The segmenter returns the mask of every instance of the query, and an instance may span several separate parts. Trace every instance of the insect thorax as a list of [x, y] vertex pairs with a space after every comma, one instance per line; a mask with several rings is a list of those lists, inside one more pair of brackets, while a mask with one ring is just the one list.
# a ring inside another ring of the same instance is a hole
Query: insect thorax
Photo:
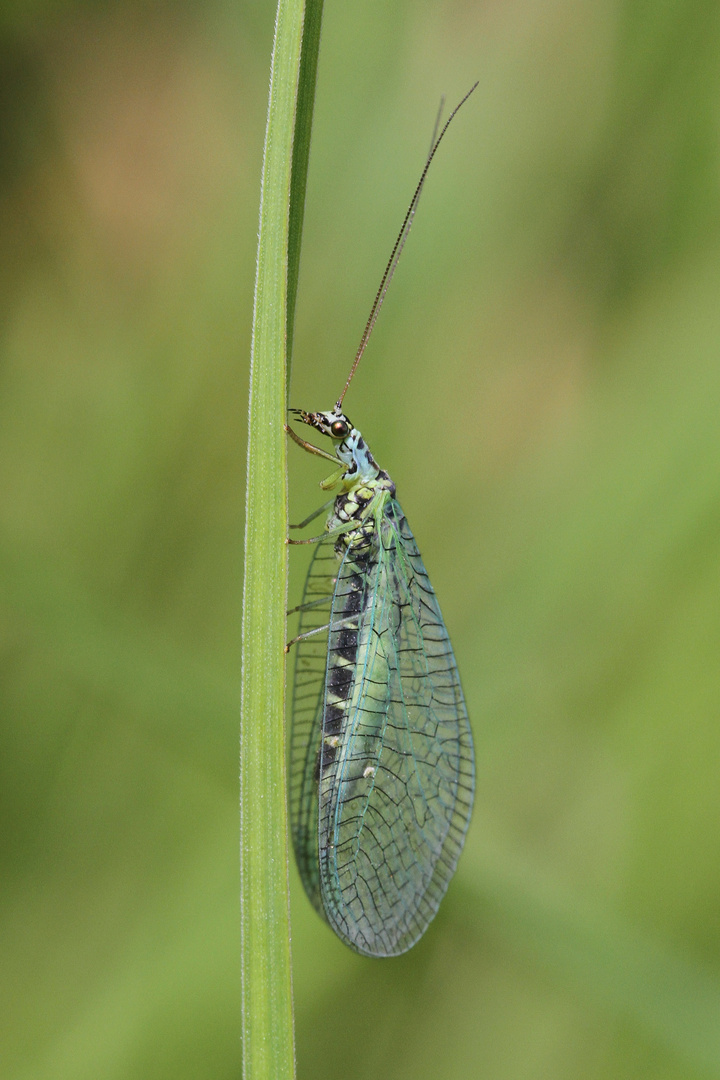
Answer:
[[347, 467], [341, 479], [343, 490], [337, 497], [327, 525], [329, 531], [355, 521], [358, 526], [340, 534], [336, 547], [339, 553], [350, 550], [359, 555], [371, 550], [377, 527], [377, 509], [385, 501], [381, 496], [392, 497], [395, 493], [395, 486], [389, 475], [378, 466], [359, 431], [353, 427], [350, 433], [336, 449], [337, 458]]
[[[395, 493], [395, 486], [387, 474], [381, 471], [378, 477], [372, 480], [358, 480], [349, 488], [337, 496], [327, 526], [328, 532], [352, 522], [357, 522], [357, 527], [346, 530], [339, 535], [336, 547], [340, 554], [351, 548], [354, 553], [359, 555], [371, 549], [377, 526], [377, 510], [381, 507], [383, 493], [390, 497]], [[374, 501], [377, 506], [370, 506]]]
[[[330, 478], [327, 486], [333, 486], [339, 481], [343, 489], [335, 500], [325, 528], [331, 533], [341, 529], [334, 549], [341, 557], [349, 550], [359, 557], [368, 554], [372, 551], [381, 506], [395, 494], [395, 486], [388, 474], [379, 467], [361, 433], [342, 412], [339, 402], [333, 410], [313, 412], [293, 410], [300, 420], [333, 440], [336, 457], [343, 467], [341, 476]], [[357, 528], [347, 528], [348, 524], [357, 522]]]

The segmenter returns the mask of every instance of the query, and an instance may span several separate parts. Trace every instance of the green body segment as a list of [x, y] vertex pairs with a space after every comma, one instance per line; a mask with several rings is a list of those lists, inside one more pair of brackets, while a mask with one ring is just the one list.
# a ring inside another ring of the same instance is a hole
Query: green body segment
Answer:
[[294, 848], [304, 887], [316, 909], [348, 945], [367, 956], [393, 956], [408, 950], [423, 934], [435, 914], [456, 867], [471, 814], [474, 790], [474, 760], [471, 732], [455, 659], [437, 599], [388, 475], [378, 468], [360, 434], [338, 410], [334, 413], [300, 414], [303, 420], [339, 441], [335, 452], [346, 467], [336, 501], [310, 567], [301, 609], [295, 668], [290, 759], [290, 806]]

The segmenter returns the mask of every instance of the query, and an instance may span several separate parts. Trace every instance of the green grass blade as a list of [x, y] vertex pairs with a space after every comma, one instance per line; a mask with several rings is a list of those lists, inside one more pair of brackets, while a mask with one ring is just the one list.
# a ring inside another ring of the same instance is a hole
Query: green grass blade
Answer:
[[305, 12], [295, 128], [290, 199], [287, 286], [287, 349], [289, 366], [292, 357], [295, 305], [299, 272], [306, 183], [309, 159], [311, 134], [323, 5], [323, 0], [308, 0]]
[[[287, 534], [285, 418], [286, 396], [286, 329], [289, 208], [292, 170], [295, 232], [303, 215], [297, 204], [304, 196], [307, 148], [293, 161], [294, 124], [309, 141], [319, 28], [307, 37], [302, 68], [303, 19], [309, 17], [301, 0], [280, 0], [277, 11], [263, 167], [250, 386], [243, 619], [240, 798], [241, 820], [241, 889], [243, 1070], [248, 1080], [294, 1076], [294, 1050], [288, 894], [288, 861], [284, 732], [284, 657], [287, 568], [285, 538]], [[299, 253], [299, 233], [293, 255], [295, 270], [289, 287], [294, 301]], [[311, 72], [311, 86], [303, 91], [295, 120], [299, 85], [305, 86]], [[311, 22], [320, 27], [316, 4]]]

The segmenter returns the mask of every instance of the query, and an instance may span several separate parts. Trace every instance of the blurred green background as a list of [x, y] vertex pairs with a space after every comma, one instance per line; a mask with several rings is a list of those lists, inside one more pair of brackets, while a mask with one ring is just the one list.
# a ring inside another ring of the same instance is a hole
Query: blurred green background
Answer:
[[[443, 606], [464, 679], [478, 749], [478, 797], [464, 858], [439, 916], [420, 945], [396, 961], [357, 958], [313, 914], [290, 868], [299, 1077], [677, 1080], [720, 1076], [720, 438], [720, 8], [715, 0], [521, 0], [370, 3], [326, 4], [296, 329], [291, 405], [330, 408], [343, 383], [388, 253], [425, 156], [440, 95], [451, 105], [481, 80], [439, 153], [397, 276], [346, 406], [395, 482]], [[3, 1077], [14, 1080], [240, 1077], [237, 773], [238, 681], [246, 392], [261, 156], [274, 11], [273, 2], [26, 2], [3, 5], [0, 21], [0, 564], [2, 888], [0, 984]], [[291, 516], [297, 519], [319, 504], [323, 466], [290, 449]], [[306, 552], [292, 552], [292, 597], [297, 603]]]

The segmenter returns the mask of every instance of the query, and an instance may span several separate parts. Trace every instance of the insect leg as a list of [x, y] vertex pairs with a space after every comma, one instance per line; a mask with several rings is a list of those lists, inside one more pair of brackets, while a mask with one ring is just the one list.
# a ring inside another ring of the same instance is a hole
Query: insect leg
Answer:
[[284, 648], [285, 653], [288, 653], [290, 649], [293, 645], [305, 640], [319, 633], [328, 632], [329, 630], [329, 624], [325, 624], [301, 634], [287, 642]]
[[[287, 642], [284, 649], [287, 654], [292, 646], [313, 636], [320, 633], [327, 632], [330, 630], [330, 624], [325, 624], [301, 634]], [[348, 626], [353, 626], [353, 617], [333, 623], [333, 629]]]
[[298, 436], [294, 430], [290, 426], [286, 424], [284, 428], [286, 432], [296, 444], [308, 452], [324, 458], [331, 461], [337, 466], [337, 459], [336, 457], [317, 447]]
[[299, 545], [315, 543], [337, 536], [356, 527], [357, 521], [351, 520], [331, 530], [317, 536], [301, 540], [287, 539], [286, 543], [290, 545]]
[[[379, 492], [370, 501], [357, 518], [344, 523], [329, 531], [317, 536], [301, 540], [296, 540], [288, 538], [286, 542], [291, 545], [298, 545], [314, 543], [337, 536], [357, 526], [358, 522], [364, 522], [371, 514], [375, 514], [379, 505], [385, 501], [385, 492]], [[308, 517], [301, 525], [289, 527], [293, 528], [300, 528], [307, 524], [331, 505], [334, 500], [332, 500]]]
[[335, 472], [320, 482], [319, 485], [322, 490], [331, 490], [339, 483], [343, 476], [345, 471], [344, 465]]
[[331, 599], [331, 593], [316, 600], [301, 604], [287, 611], [288, 616], [302, 611], [306, 611], [329, 603]]
[[300, 523], [296, 525], [290, 524], [288, 528], [295, 529], [301, 529], [306, 527], [310, 523], [333, 505], [334, 500], [330, 499]]

